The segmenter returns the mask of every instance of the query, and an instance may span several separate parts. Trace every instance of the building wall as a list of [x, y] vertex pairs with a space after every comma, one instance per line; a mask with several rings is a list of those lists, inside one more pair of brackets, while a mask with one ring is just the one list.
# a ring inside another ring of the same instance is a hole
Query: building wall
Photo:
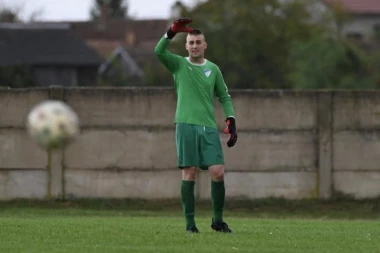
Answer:
[[370, 40], [375, 38], [375, 28], [377, 25], [379, 30], [380, 28], [380, 12], [379, 15], [365, 16], [354, 16], [351, 21], [348, 22], [343, 28], [343, 34], [348, 35], [361, 34], [363, 39]]
[[[349, 16], [349, 20], [346, 21], [342, 28], [342, 35], [348, 37], [358, 38], [365, 40], [370, 40], [374, 39], [375, 33], [375, 27], [378, 26], [380, 30], [380, 13], [376, 14], [366, 15], [356, 14], [352, 14]], [[332, 18], [331, 14], [330, 9], [323, 1], [317, 1], [310, 6], [310, 10], [311, 16], [313, 21], [318, 22], [322, 19], [327, 15], [330, 19]], [[332, 28], [336, 29], [335, 24], [332, 24]]]
[[81, 86], [96, 86], [97, 82], [98, 74], [98, 67], [81, 67], [76, 69], [78, 70], [76, 71], [78, 80], [78, 84]]
[[66, 86], [77, 86], [78, 82], [77, 69], [73, 67], [66, 67], [44, 66], [40, 66], [38, 67], [34, 67], [34, 73], [36, 80], [37, 84], [40, 86], [49, 86], [53, 85]]
[[[66, 198], [179, 198], [181, 175], [176, 165], [173, 118], [176, 104], [175, 92], [168, 88], [83, 88], [42, 88], [26, 90], [16, 90], [0, 89], [0, 185], [0, 199], [61, 197]], [[226, 197], [231, 198], [250, 198], [283, 197], [289, 199], [312, 198], [329, 198], [338, 194], [358, 198], [371, 198], [380, 196], [380, 92], [320, 91], [266, 91], [236, 90], [231, 92], [235, 107], [239, 137], [236, 147], [226, 148], [227, 135], [220, 133], [226, 159]], [[76, 141], [64, 150], [49, 155], [31, 142], [24, 128], [27, 113], [34, 104], [49, 98], [65, 99], [77, 112], [81, 121], [81, 134]], [[206, 199], [210, 198], [210, 182], [207, 172], [200, 172], [196, 186], [197, 198]], [[224, 118], [220, 106], [216, 101], [216, 114], [219, 130], [224, 129]]]
[[98, 66], [74, 67], [46, 66], [38, 66], [33, 69], [37, 84], [40, 86], [46, 87], [54, 85], [59, 86], [95, 86], [97, 81], [98, 73]]

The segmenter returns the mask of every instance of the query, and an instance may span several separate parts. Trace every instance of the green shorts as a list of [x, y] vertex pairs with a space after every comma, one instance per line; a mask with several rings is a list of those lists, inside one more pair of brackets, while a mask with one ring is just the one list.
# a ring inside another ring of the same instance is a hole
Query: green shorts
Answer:
[[203, 170], [207, 170], [210, 165], [224, 165], [224, 157], [220, 139], [217, 129], [203, 126], [180, 123], [176, 123], [176, 142], [178, 165], [179, 168], [188, 167], [198, 167]]

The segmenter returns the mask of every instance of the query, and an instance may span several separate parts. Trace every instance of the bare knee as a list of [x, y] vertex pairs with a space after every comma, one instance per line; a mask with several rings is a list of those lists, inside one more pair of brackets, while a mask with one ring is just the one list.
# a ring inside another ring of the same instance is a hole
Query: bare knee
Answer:
[[197, 169], [196, 167], [186, 167], [188, 168], [183, 168], [182, 171], [182, 180], [189, 181], [195, 181], [196, 177]]
[[209, 172], [212, 180], [217, 182], [221, 182], [224, 181], [224, 165], [213, 165], [209, 167]]

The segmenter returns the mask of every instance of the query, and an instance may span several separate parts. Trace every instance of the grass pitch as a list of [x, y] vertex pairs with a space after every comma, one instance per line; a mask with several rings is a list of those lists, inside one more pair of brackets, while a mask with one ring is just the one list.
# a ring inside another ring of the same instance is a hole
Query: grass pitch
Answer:
[[21, 201], [0, 203], [0, 252], [56, 253], [61, 252], [82, 253], [91, 252], [134, 252], [143, 253], [148, 252], [165, 253], [174, 252], [179, 253], [200, 252], [258, 252], [265, 253], [274, 252], [278, 253], [331, 252], [337, 253], [380, 252], [380, 223], [377, 203], [361, 202], [316, 203], [312, 202], [283, 202], [279, 201], [254, 203], [235, 203], [226, 210], [226, 220], [233, 230], [233, 234], [223, 234], [212, 231], [210, 227], [211, 217], [211, 209], [208, 204], [197, 204], [197, 225], [201, 234], [186, 234], [184, 230], [184, 220], [178, 203], [120, 202], [115, 201], [49, 202], [30, 202]]

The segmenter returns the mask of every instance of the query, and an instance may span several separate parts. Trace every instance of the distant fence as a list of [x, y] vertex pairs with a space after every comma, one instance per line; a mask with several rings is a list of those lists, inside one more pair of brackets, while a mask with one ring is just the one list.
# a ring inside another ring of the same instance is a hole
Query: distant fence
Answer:
[[[171, 88], [41, 88], [36, 89], [0, 89], [0, 199], [31, 198], [171, 198], [179, 198], [181, 175], [176, 165], [173, 119], [177, 98]], [[380, 196], [380, 91], [272, 91], [232, 90], [231, 93], [235, 107], [239, 137], [237, 145], [230, 149], [225, 146], [227, 136], [221, 133], [226, 159], [226, 194], [228, 198], [251, 198], [283, 197], [289, 199], [312, 198], [330, 198], [338, 194], [358, 198], [372, 198]], [[26, 115], [32, 106], [47, 98], [59, 98], [70, 104], [77, 112], [80, 118], [82, 131], [80, 137], [66, 149], [50, 156], [31, 142], [25, 131]], [[210, 196], [210, 181], [207, 172], [202, 172], [198, 177], [196, 188], [197, 197], [207, 200]], [[216, 101], [216, 113], [220, 131], [224, 126], [224, 117], [220, 107]]]

